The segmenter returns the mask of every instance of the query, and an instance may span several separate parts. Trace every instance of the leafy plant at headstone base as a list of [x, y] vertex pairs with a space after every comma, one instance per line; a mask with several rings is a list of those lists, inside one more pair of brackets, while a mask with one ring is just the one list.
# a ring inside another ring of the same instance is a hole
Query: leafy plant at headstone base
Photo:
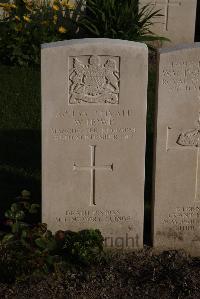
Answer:
[[87, 7], [86, 14], [81, 17], [78, 21], [80, 27], [84, 29], [87, 35], [91, 37], [106, 38], [120, 39], [143, 42], [155, 41], [156, 40], [163, 41], [168, 39], [157, 35], [152, 32], [150, 28], [154, 21], [161, 17], [160, 10], [154, 10], [152, 6], [149, 4], [144, 5], [139, 8], [138, 5], [138, 0], [87, 0]]
[[59, 0], [53, 2], [46, 0], [42, 1], [26, 0], [15, 0], [14, 3], [0, 3], [0, 8], [4, 8], [5, 16], [0, 23], [0, 60], [2, 63], [14, 65], [21, 65], [40, 64], [40, 52], [41, 44], [45, 42], [51, 42], [75, 37], [77, 33], [77, 27], [76, 20], [80, 12], [80, 8], [78, 4], [74, 6], [71, 5], [68, 0], [60, 2]]
[[31, 270], [30, 265], [27, 260], [25, 262], [25, 257], [29, 258], [32, 252], [31, 247], [31, 242], [27, 242], [29, 237], [31, 241], [31, 236], [27, 234], [31, 233], [31, 224], [24, 222], [25, 218], [31, 218], [31, 214], [32, 215], [36, 214], [40, 205], [31, 203], [30, 198], [30, 192], [25, 190], [21, 192], [21, 196], [17, 197], [17, 201], [12, 204], [9, 210], [6, 211], [5, 214], [6, 219], [5, 224], [10, 227], [10, 231], [2, 232], [0, 242], [0, 274], [1, 272], [0, 280], [11, 282], [17, 277], [21, 276], [23, 272], [23, 274], [28, 274]]
[[101, 255], [103, 248], [103, 239], [99, 230], [86, 230], [78, 232], [64, 231], [59, 231], [54, 234], [47, 229], [47, 225], [43, 223], [36, 224], [23, 221], [29, 219], [30, 215], [37, 213], [39, 206], [36, 204], [30, 202], [30, 193], [24, 189], [21, 196], [17, 198], [19, 200], [12, 204], [10, 209], [5, 213], [7, 226], [8, 224], [10, 228], [10, 232], [4, 232], [0, 238], [0, 281], [5, 282], [12, 282], [16, 280], [23, 279], [31, 275], [38, 276], [42, 276], [47, 274], [52, 271], [59, 273], [66, 270], [70, 267], [75, 265], [80, 267], [98, 261]]
[[75, 264], [82, 264], [87, 265], [96, 261], [100, 258], [100, 254], [103, 250], [103, 238], [99, 230], [83, 230], [78, 232], [66, 231], [59, 231], [54, 235], [59, 244], [60, 250], [60, 255], [63, 256], [66, 261]]

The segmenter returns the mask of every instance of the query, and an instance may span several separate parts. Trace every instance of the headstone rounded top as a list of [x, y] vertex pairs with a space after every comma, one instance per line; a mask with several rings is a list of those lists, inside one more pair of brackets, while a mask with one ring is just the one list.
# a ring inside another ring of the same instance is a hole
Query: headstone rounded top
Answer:
[[186, 50], [198, 48], [200, 47], [200, 42], [196, 42], [198, 43], [187, 44], [183, 43], [185, 44], [180, 44], [176, 46], [169, 48], [162, 48], [158, 49], [158, 51], [160, 54], [164, 54], [169, 52], [173, 52], [177, 51]]
[[143, 43], [132, 41], [116, 39], [102, 38], [86, 38], [84, 39], [75, 39], [60, 41], [56, 42], [46, 43], [42, 44], [41, 47], [42, 49], [46, 48], [50, 48], [66, 46], [82, 45], [87, 44], [99, 44], [97, 43], [103, 44], [120, 45], [137, 47], [146, 48], [147, 50], [147, 45]]

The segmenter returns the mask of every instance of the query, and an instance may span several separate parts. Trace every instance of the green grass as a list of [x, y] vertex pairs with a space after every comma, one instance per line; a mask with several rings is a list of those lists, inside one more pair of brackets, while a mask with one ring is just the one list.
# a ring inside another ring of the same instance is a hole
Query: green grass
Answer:
[[41, 107], [40, 88], [40, 73], [39, 69], [35, 68], [24, 68], [5, 66], [0, 65], [0, 117], [1, 115], [0, 129], [13, 130], [40, 130], [41, 118], [40, 112], [41, 112], [40, 105]]
[[40, 84], [40, 71], [36, 68], [24, 68], [4, 66], [0, 65], [0, 152], [0, 211], [0, 218], [4, 211], [10, 204], [15, 196], [19, 194], [21, 190], [26, 189], [30, 190], [38, 202], [40, 200], [41, 178], [41, 107]]

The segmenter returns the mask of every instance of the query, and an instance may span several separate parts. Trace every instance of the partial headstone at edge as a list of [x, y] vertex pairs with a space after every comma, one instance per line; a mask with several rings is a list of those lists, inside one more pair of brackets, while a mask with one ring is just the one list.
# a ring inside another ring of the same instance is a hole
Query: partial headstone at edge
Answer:
[[42, 198], [43, 221], [47, 223], [51, 230], [69, 230], [76, 231], [89, 228], [100, 229], [105, 239], [105, 246], [137, 249], [143, 247], [144, 197], [145, 158], [146, 116], [148, 64], [148, 50], [144, 44], [126, 41], [103, 39], [84, 39], [45, 44], [42, 48], [42, 152], [43, 159], [42, 174], [43, 193]]
[[145, 5], [151, 3], [150, 7], [154, 10], [162, 10], [158, 13], [164, 16], [153, 18], [152, 20], [153, 24], [150, 29], [156, 34], [170, 39], [170, 42], [163, 42], [163, 44], [158, 41], [153, 42], [154, 46], [159, 47], [163, 46], [164, 47], [169, 47], [185, 43], [193, 43], [195, 36], [195, 24], [196, 16], [197, 0], [139, 0], [140, 6], [141, 7]]
[[154, 205], [154, 224], [153, 241], [155, 248], [162, 249], [184, 249], [193, 255], [200, 255], [200, 42], [196, 44], [181, 46], [171, 49], [164, 49], [160, 51], [159, 59], [158, 78], [157, 129], [155, 140], [155, 182]]

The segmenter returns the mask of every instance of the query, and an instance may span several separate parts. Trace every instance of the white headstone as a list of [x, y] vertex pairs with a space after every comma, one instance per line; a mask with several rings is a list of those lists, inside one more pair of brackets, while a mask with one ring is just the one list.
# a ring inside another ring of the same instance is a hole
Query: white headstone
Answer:
[[[163, 16], [152, 19], [153, 23], [151, 30], [158, 35], [163, 36], [169, 38], [171, 42], [164, 42], [163, 45], [164, 47], [176, 45], [182, 43], [190, 43], [194, 42], [195, 32], [195, 24], [196, 16], [197, 0], [140, 0], [140, 6], [143, 6], [149, 3], [153, 10], [160, 10], [159, 14], [162, 14]], [[159, 45], [160, 47], [160, 43], [156, 43]]]
[[200, 43], [171, 49], [161, 50], [159, 58], [158, 103], [157, 128], [156, 144], [155, 179], [154, 225], [154, 246], [158, 248], [179, 249], [184, 249], [194, 255], [200, 255]]
[[90, 228], [99, 228], [106, 240], [104, 246], [140, 248], [143, 243], [143, 231], [145, 159], [145, 143], [146, 115], [148, 54], [147, 47], [143, 44], [119, 40], [99, 39], [84, 39], [45, 44], [42, 48], [42, 92], [43, 112], [42, 116], [43, 128], [43, 221], [47, 223], [52, 230], [78, 230]]

